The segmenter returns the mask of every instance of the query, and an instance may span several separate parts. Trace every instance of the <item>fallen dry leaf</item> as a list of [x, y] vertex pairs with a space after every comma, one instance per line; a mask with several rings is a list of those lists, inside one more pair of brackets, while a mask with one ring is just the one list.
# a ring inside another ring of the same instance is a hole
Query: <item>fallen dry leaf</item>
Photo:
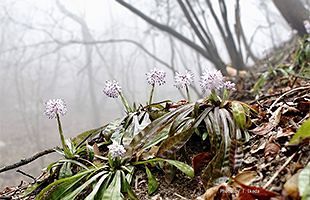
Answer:
[[200, 153], [194, 156], [192, 160], [192, 164], [194, 171], [195, 174], [197, 174], [200, 170], [207, 162], [211, 160], [211, 156], [210, 154], [206, 152], [201, 152], [203, 153]]
[[233, 193], [233, 189], [229, 186], [227, 184], [223, 183], [223, 184], [218, 185], [210, 188], [202, 195], [196, 198], [196, 200], [228, 200], [232, 198], [228, 197]]
[[[239, 173], [237, 173], [239, 174], [235, 176], [234, 180], [236, 180], [241, 183], [246, 185], [250, 185], [256, 178], [257, 176], [257, 172], [253, 171], [244, 171]], [[234, 182], [233, 182], [232, 186], [235, 186], [240, 185], [238, 184]]]
[[[238, 181], [234, 179], [234, 180], [237, 184], [241, 186], [241, 190], [239, 193], [238, 199], [242, 199], [245, 200], [245, 199], [249, 200], [253, 199], [262, 200], [271, 200], [269, 199], [273, 197], [280, 196], [276, 193], [271, 191], [269, 191], [260, 187], [253, 186], [249, 186], [239, 182]], [[250, 196], [252, 197], [254, 198], [250, 198]]]
[[287, 180], [283, 187], [284, 189], [284, 194], [282, 195], [290, 197], [294, 199], [299, 199], [299, 195], [298, 182], [298, 177], [300, 173], [300, 171], [299, 171]]
[[283, 107], [279, 107], [272, 115], [268, 123], [266, 123], [261, 126], [255, 128], [249, 131], [257, 135], [264, 135], [268, 133], [279, 124], [281, 118], [282, 112]]
[[280, 149], [280, 145], [276, 144], [273, 140], [270, 140], [266, 145], [264, 151], [264, 155], [267, 160], [271, 160], [272, 159], [279, 153]]

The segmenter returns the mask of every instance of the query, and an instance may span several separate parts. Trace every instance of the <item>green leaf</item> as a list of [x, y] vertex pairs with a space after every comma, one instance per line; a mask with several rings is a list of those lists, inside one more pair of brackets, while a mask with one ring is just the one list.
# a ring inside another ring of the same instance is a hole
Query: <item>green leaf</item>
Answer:
[[36, 200], [49, 200], [51, 199], [56, 200], [60, 200], [68, 192], [75, 188], [76, 185], [85, 177], [89, 174], [95, 170], [88, 170], [83, 172], [82, 172], [70, 177], [66, 178], [60, 179], [52, 183], [46, 187], [36, 196]]
[[148, 180], [148, 194], [151, 195], [157, 190], [159, 185], [158, 184], [157, 180], [156, 179], [152, 174], [150, 170], [149, 170], [147, 166], [145, 166], [147, 176]]
[[300, 127], [292, 138], [289, 143], [290, 144], [295, 145], [293, 144], [298, 144], [303, 140], [310, 137], [310, 119], [309, 119], [305, 121]]
[[149, 163], [160, 162], [167, 162], [172, 165], [174, 166], [184, 173], [188, 176], [190, 177], [194, 177], [194, 172], [193, 168], [185, 163], [179, 161], [167, 159], [161, 158], [156, 158], [152, 159], [144, 161], [140, 161], [132, 163], [133, 165], [137, 165]]
[[89, 168], [85, 165], [82, 163], [75, 160], [67, 159], [63, 159], [58, 161], [60, 163], [72, 163], [77, 165], [87, 170], [89, 170]]
[[95, 129], [89, 130], [82, 133], [72, 139], [72, 142], [77, 145], [78, 144], [86, 139], [86, 138], [93, 137], [101, 132], [107, 125], [100, 127]]
[[239, 128], [244, 129], [246, 125], [246, 115], [243, 105], [236, 101], [232, 101], [234, 102], [231, 102], [231, 107], [233, 115], [235, 121]]
[[302, 198], [302, 199], [306, 199], [307, 194], [309, 197], [310, 193], [310, 161], [307, 166], [301, 171], [298, 177], [298, 185], [299, 193]]
[[71, 163], [67, 162], [65, 162], [60, 169], [59, 174], [59, 179], [68, 177], [72, 176], [71, 165]]
[[122, 186], [125, 191], [126, 192], [127, 192], [129, 199], [134, 200], [138, 200], [137, 196], [136, 195], [133, 191], [128, 181], [128, 177], [126, 176], [129, 174], [125, 175], [124, 171], [121, 171], [122, 181]]
[[194, 172], [193, 168], [186, 164], [182, 162], [174, 160], [164, 159], [163, 160], [174, 166], [184, 173], [188, 176], [192, 178], [194, 177]]
[[264, 72], [266, 73], [261, 74], [257, 82], [256, 82], [251, 90], [251, 92], [256, 93], [256, 94], [260, 92], [259, 91], [262, 89], [265, 84], [268, 78], [269, 72]]
[[117, 170], [112, 181], [108, 187], [105, 191], [101, 199], [102, 200], [122, 200], [123, 198], [123, 196], [121, 192], [121, 171], [119, 170]]
[[99, 178], [101, 176], [103, 176], [107, 174], [106, 170], [101, 172], [95, 175], [90, 178], [79, 187], [62, 198], [62, 200], [70, 200], [74, 199], [88, 186], [93, 182]]
[[94, 200], [98, 192], [104, 181], [106, 181], [106, 180], [110, 174], [111, 173], [107, 173], [103, 175], [96, 184], [92, 191], [85, 199], [86, 200]]

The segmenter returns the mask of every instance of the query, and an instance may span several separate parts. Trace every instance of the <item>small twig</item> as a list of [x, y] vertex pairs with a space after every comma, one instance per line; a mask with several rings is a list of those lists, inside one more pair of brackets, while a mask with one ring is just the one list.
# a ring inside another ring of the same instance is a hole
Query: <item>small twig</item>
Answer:
[[16, 171], [16, 172], [28, 177], [32, 179], [33, 181], [32, 185], [33, 184], [36, 183], [37, 179], [36, 181], [36, 178], [31, 175], [24, 172], [19, 169]]
[[13, 169], [14, 169], [21, 166], [25, 165], [41, 157], [51, 153], [55, 152], [54, 148], [50, 149], [48, 149], [41, 152], [39, 152], [35, 154], [29, 158], [27, 158], [23, 159], [18, 162], [11, 165], [5, 166], [1, 168], [0, 169], [0, 173]]
[[306, 87], [301, 87], [295, 88], [284, 93], [274, 101], [272, 105], [270, 106], [269, 110], [273, 110], [272, 109], [281, 99], [287, 95], [288, 95], [295, 92], [299, 90], [303, 90], [310, 89], [310, 86], [304, 86]]
[[182, 199], [186, 200], [188, 199], [176, 193], [174, 193], [174, 195]]
[[289, 163], [294, 157], [296, 154], [296, 152], [288, 158], [286, 162], [282, 165], [280, 169], [275, 172], [275, 173], [271, 178], [263, 187], [265, 189], [270, 185], [279, 174]]
[[247, 103], [252, 104], [256, 102], [259, 103], [259, 101], [272, 97], [278, 96], [284, 93], [274, 93], [276, 94], [264, 95], [262, 96], [257, 99], [253, 100]]

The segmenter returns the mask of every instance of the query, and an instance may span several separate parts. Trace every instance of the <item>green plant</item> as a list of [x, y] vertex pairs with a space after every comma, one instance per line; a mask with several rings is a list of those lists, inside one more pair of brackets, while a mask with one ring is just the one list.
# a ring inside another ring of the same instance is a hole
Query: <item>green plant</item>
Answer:
[[[251, 110], [249, 106], [241, 102], [228, 100], [230, 91], [234, 89], [234, 84], [225, 80], [220, 71], [213, 73], [204, 72], [200, 84], [203, 90], [207, 95], [205, 99], [192, 103], [185, 101], [174, 104], [170, 100], [157, 103], [152, 103], [155, 82], [160, 85], [164, 83], [165, 73], [153, 71], [147, 76], [148, 81], [153, 87], [148, 105], [131, 108], [121, 93], [121, 89], [116, 81], [107, 83], [104, 92], [107, 96], [114, 98], [121, 96], [127, 115], [99, 128], [84, 132], [71, 140], [66, 140], [62, 148], [56, 150], [66, 158], [50, 164], [47, 168], [49, 178], [36, 186], [43, 188], [36, 199], [68, 199], [84, 198], [89, 200], [94, 199], [123, 199], [125, 195], [132, 199], [138, 199], [130, 186], [137, 170], [144, 168], [148, 179], [148, 193], [153, 194], [157, 189], [159, 185], [155, 177], [152, 173], [152, 168], [161, 169], [166, 172], [166, 176], [173, 177], [173, 170], [178, 169], [190, 177], [194, 177], [194, 170], [185, 163], [176, 160], [176, 153], [185, 146], [193, 134], [197, 134], [204, 140], [208, 140], [210, 154], [212, 159], [203, 171], [202, 177], [206, 185], [210, 184], [214, 179], [224, 176], [230, 176], [238, 167], [238, 162], [234, 159], [236, 154], [242, 153], [241, 143], [249, 138], [246, 130], [250, 124], [250, 116]], [[187, 80], [185, 86], [189, 84], [192, 80]], [[229, 163], [229, 157], [231, 157], [233, 162]]]

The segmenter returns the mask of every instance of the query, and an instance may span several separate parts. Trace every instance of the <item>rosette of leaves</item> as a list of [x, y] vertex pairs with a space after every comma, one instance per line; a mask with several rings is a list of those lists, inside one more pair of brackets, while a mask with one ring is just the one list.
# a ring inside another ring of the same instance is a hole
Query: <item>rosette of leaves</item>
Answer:
[[[250, 115], [251, 109], [247, 104], [236, 101], [228, 101], [214, 105], [207, 102], [202, 101], [194, 103], [179, 106], [178, 108], [171, 110], [167, 113], [153, 121], [134, 137], [128, 147], [128, 155], [134, 155], [138, 160], [142, 156], [149, 156], [173, 159], [175, 154], [185, 145], [195, 132], [200, 135], [203, 140], [210, 140], [206, 143], [211, 145], [209, 146], [213, 158], [203, 171], [202, 175], [206, 186], [210, 184], [216, 178], [224, 176], [229, 176], [236, 172], [240, 166], [243, 154], [242, 149], [242, 143], [248, 140], [249, 136], [247, 129], [251, 124]], [[150, 149], [157, 151], [152, 151], [152, 155], [150, 155]]]
[[[131, 199], [137, 199], [131, 187], [131, 185], [137, 166], [144, 167], [148, 180], [148, 190], [149, 194], [155, 193], [159, 185], [152, 173], [149, 167], [166, 163], [175, 167], [187, 175], [193, 178], [194, 174], [192, 167], [186, 164], [176, 160], [153, 157], [138, 156], [140, 149], [133, 149], [134, 139], [150, 128], [150, 123], [148, 114], [146, 110], [141, 109], [134, 113], [131, 113], [122, 119], [110, 123], [102, 127], [81, 134], [72, 141], [84, 144], [78, 148], [86, 147], [91, 151], [93, 156], [81, 163], [79, 168], [72, 170], [72, 166], [67, 166], [67, 170], [72, 172], [64, 177], [58, 177], [45, 183], [43, 188], [35, 199], [63, 199], [67, 200], [76, 199], [85, 199], [89, 200], [94, 199], [122, 199], [126, 196]], [[121, 158], [113, 158], [106, 152], [99, 152], [93, 148], [86, 142], [88, 138], [99, 142], [96, 146], [100, 149], [105, 149], [106, 146], [112, 142], [124, 145], [127, 151], [126, 155]], [[60, 162], [67, 163], [73, 163], [78, 162], [74, 159], [71, 160], [63, 159], [50, 165], [47, 170], [51, 173], [58, 173], [59, 171], [55, 170]], [[148, 148], [154, 147], [156, 143], [148, 144]], [[165, 115], [157, 119], [166, 118]]]

